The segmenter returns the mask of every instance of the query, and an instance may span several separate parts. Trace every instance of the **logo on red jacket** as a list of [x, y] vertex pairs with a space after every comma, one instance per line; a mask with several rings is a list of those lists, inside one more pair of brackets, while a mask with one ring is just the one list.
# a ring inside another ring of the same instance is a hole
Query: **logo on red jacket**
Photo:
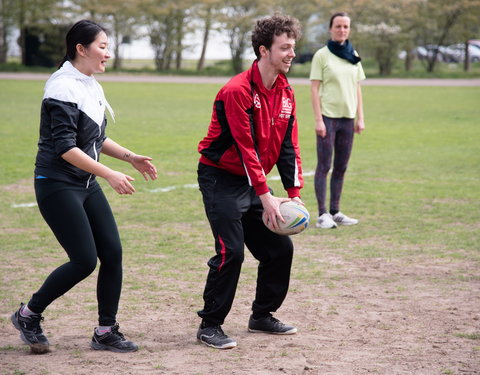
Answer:
[[287, 118], [291, 116], [292, 110], [293, 109], [292, 100], [289, 98], [282, 97], [282, 108], [280, 116], [280, 118]]
[[255, 93], [253, 98], [254, 106], [257, 108], [261, 108], [261, 104], [259, 96], [257, 93]]

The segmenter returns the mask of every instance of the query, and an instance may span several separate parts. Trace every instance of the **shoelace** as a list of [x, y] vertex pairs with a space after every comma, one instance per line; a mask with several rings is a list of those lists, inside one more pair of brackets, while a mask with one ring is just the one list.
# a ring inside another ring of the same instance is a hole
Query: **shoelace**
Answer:
[[215, 327], [216, 330], [219, 335], [223, 337], [227, 337], [226, 336], [222, 328], [220, 327], [222, 326], [219, 326]]
[[283, 326], [284, 324], [282, 323], [276, 318], [272, 316], [269, 317], [269, 318], [272, 323], [276, 326]]
[[[44, 319], [44, 317], [40, 315], [33, 315], [29, 317], [28, 317], [24, 320], [26, 328], [31, 331], [35, 333], [42, 333], [42, 330], [40, 324]], [[26, 317], [21, 317], [24, 318]]]
[[111, 330], [111, 333], [116, 335], [120, 337], [123, 342], [125, 339], [124, 335], [120, 332], [119, 331], [119, 327], [118, 323], [114, 325]]

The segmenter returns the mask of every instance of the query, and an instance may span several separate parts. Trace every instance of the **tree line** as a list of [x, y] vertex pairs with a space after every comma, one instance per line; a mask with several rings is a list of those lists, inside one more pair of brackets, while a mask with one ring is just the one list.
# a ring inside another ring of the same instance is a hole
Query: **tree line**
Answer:
[[[355, 46], [362, 56], [374, 59], [382, 76], [390, 74], [399, 52], [405, 50], [405, 70], [411, 69], [415, 46], [425, 45], [439, 46], [452, 43], [466, 43], [470, 39], [480, 38], [480, 0], [294, 0], [120, 0], [110, 0], [101, 2], [93, 0], [0, 0], [0, 63], [6, 63], [10, 37], [15, 29], [20, 31], [18, 42], [24, 64], [26, 32], [30, 28], [47, 29], [57, 25], [69, 25], [81, 18], [88, 18], [107, 26], [112, 34], [114, 55], [113, 68], [122, 67], [121, 49], [125, 42], [147, 36], [153, 49], [156, 69], [160, 71], [181, 69], [184, 50], [191, 48], [192, 32], [202, 32], [200, 55], [197, 62], [197, 70], [204, 70], [206, 49], [213, 33], [221, 32], [228, 36], [232, 67], [235, 72], [242, 71], [245, 52], [250, 48], [249, 34], [256, 19], [277, 12], [292, 15], [299, 19], [303, 26], [303, 37], [297, 45], [297, 52], [313, 52], [328, 40], [328, 20], [335, 11], [346, 11], [352, 18], [352, 38]], [[434, 71], [440, 51], [434, 48], [425, 61], [425, 69], [430, 72]], [[466, 48], [465, 71], [469, 69], [468, 48]]]

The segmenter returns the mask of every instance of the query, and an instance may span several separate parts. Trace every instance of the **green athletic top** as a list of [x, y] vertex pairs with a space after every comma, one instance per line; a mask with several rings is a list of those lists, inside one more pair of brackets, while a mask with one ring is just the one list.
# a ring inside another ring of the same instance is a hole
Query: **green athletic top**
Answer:
[[314, 56], [312, 62], [310, 76], [310, 80], [317, 80], [322, 81], [321, 86], [320, 95], [322, 114], [328, 117], [335, 118], [355, 118], [357, 110], [358, 99], [357, 96], [357, 86], [358, 82], [366, 78], [361, 63], [353, 64], [344, 59], [338, 57], [329, 51], [328, 47], [326, 46], [317, 51]]

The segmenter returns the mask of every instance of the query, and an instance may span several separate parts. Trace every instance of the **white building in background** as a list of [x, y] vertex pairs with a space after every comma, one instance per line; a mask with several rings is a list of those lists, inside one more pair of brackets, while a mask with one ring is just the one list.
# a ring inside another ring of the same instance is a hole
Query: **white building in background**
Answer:
[[[132, 40], [131, 44], [122, 44], [121, 51], [122, 58], [129, 60], [142, 59], [154, 59], [154, 52], [150, 44], [149, 38], [147, 36], [140, 39]], [[217, 60], [227, 60], [231, 58], [231, 54], [227, 36], [214, 31], [209, 38], [206, 53], [206, 59]], [[202, 38], [199, 32], [194, 34], [189, 34], [185, 40], [186, 47], [182, 57], [185, 59], [200, 59]], [[17, 43], [20, 31], [16, 30], [9, 36], [9, 47], [8, 56], [20, 57], [20, 49]], [[251, 48], [246, 50], [245, 58], [253, 60], [255, 57], [253, 50]], [[110, 49], [113, 54], [113, 48], [110, 48]]]
[[[150, 41], [148, 37], [144, 37], [140, 39], [134, 40], [129, 44], [123, 44], [121, 51], [122, 57], [125, 59], [154, 59], [154, 52], [150, 44]], [[206, 52], [206, 59], [217, 60], [227, 60], [231, 58], [231, 52], [228, 44], [228, 40], [226, 36], [215, 32], [210, 36]], [[188, 59], [199, 59], [200, 57], [202, 45], [202, 39], [200, 35], [193, 34], [189, 34], [185, 40], [186, 47], [182, 55], [183, 58]], [[251, 48], [245, 52], [245, 58], [255, 60], [255, 54]]]
[[[154, 52], [150, 44], [150, 41], [148, 37], [141, 38], [143, 39], [134, 40], [129, 44], [123, 44], [121, 48], [121, 54], [124, 59], [154, 59]], [[228, 46], [228, 42], [223, 40], [219, 40], [212, 38], [207, 46], [206, 57], [208, 59], [230, 59], [231, 55], [230, 50]], [[196, 59], [200, 58], [201, 50], [201, 42], [196, 40], [190, 42], [187, 40], [187, 44], [194, 44], [195, 47], [186, 48], [183, 54], [183, 58], [190, 59]]]

